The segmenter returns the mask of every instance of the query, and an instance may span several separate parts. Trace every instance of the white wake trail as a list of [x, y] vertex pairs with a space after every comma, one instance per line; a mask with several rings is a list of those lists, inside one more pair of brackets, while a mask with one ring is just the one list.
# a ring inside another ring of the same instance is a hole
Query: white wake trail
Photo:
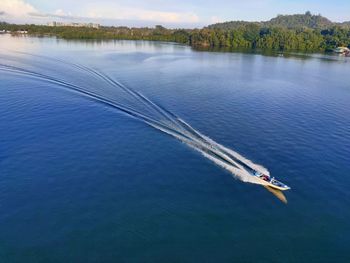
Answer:
[[[101, 86], [101, 89], [95, 89], [94, 86], [79, 83], [71, 83], [70, 79], [65, 80], [64, 76], [55, 76], [55, 74], [44, 74], [37, 70], [33, 71], [28, 69], [12, 65], [0, 64], [0, 71], [12, 73], [17, 73], [27, 77], [32, 77], [66, 88], [113, 107], [177, 139], [184, 143], [221, 167], [229, 171], [235, 177], [244, 182], [259, 184], [265, 183], [252, 175], [253, 170], [264, 174], [269, 175], [269, 171], [264, 167], [255, 163], [236, 152], [220, 144], [196, 130], [189, 124], [161, 105], [151, 100], [141, 93], [126, 86], [115, 80], [109, 76], [99, 71], [80, 65], [64, 61], [64, 65], [70, 65], [74, 68], [79, 69], [84, 73], [108, 84], [108, 86]], [[120, 96], [125, 100], [120, 100], [118, 95], [121, 92], [128, 94], [127, 97]], [[112, 93], [117, 89], [119, 93]]]
[[183, 120], [179, 118], [178, 120], [185, 125], [194, 132], [201, 138], [205, 141], [209, 143], [209, 144], [218, 148], [229, 154], [233, 157], [246, 165], [254, 170], [267, 175], [270, 175], [269, 171], [264, 167], [261, 165], [253, 163], [252, 161], [244, 157], [238, 153], [216, 142], [207, 136], [202, 134], [198, 131], [196, 130], [189, 124]]
[[258, 184], [262, 184], [261, 180], [259, 180], [255, 177], [248, 173], [245, 169], [237, 167], [236, 167], [225, 162], [207, 152], [199, 147], [197, 143], [196, 142], [189, 139], [162, 127], [155, 124], [149, 123], [147, 123], [151, 126], [167, 134], [172, 136], [186, 144], [186, 145], [199, 152], [205, 157], [214, 162], [214, 163], [227, 170], [236, 178], [240, 179], [241, 181], [251, 183]]

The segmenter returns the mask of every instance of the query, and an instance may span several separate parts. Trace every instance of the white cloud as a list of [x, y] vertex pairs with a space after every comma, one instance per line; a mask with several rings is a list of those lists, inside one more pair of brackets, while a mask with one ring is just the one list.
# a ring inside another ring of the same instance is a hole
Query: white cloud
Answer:
[[195, 13], [187, 12], [175, 12], [157, 11], [141, 9], [130, 8], [122, 7], [114, 5], [107, 8], [99, 5], [89, 5], [82, 15], [92, 18], [117, 19], [124, 20], [133, 20], [156, 21], [168, 23], [195, 23], [199, 22], [199, 17]]
[[215, 16], [213, 16], [210, 18], [210, 22], [213, 23], [219, 23], [225, 21], [219, 17]]
[[71, 17], [74, 15], [70, 12], [66, 12], [62, 9], [58, 9], [56, 10], [55, 10], [53, 14], [52, 15], [52, 16], [63, 17]]
[[45, 23], [56, 19], [61, 20], [69, 21], [73, 20], [102, 22], [107, 21], [108, 24], [113, 24], [113, 21], [123, 24], [131, 26], [137, 25], [140, 26], [144, 25], [149, 26], [155, 23], [160, 23], [166, 26], [180, 25], [186, 27], [186, 26], [200, 23], [200, 19], [195, 13], [188, 10], [157, 10], [149, 9], [146, 7], [132, 7], [129, 5], [119, 4], [115, 2], [106, 2], [102, 0], [102, 2], [86, 2], [80, 5], [78, 9], [74, 9], [74, 13], [68, 12], [63, 8], [67, 6], [63, 4], [56, 9], [51, 11], [45, 12], [35, 8], [24, 0], [0, 0], [0, 15], [8, 21], [18, 23]]
[[62, 10], [62, 9], [58, 9], [53, 13], [56, 15], [63, 16], [67, 14]]
[[20, 17], [28, 15], [30, 13], [34, 13], [38, 11], [31, 5], [21, 0], [1, 0], [0, 9], [1, 12], [5, 12], [6, 15], [17, 17]]

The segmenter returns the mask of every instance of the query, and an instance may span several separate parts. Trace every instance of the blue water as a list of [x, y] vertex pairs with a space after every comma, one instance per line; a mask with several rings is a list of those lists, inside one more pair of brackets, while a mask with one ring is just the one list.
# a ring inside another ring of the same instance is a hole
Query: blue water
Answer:
[[349, 262], [350, 226], [350, 165], [350, 59], [325, 55], [275, 57], [255, 54], [198, 52], [188, 47], [167, 43], [120, 41], [83, 42], [0, 35], [0, 63], [56, 78], [97, 93], [113, 101], [130, 105], [135, 109], [147, 111], [126, 95], [90, 73], [73, 67], [72, 62], [96, 70], [143, 94], [156, 103], [190, 123], [195, 129], [257, 163], [267, 167], [272, 175], [291, 186], [292, 190], [285, 192], [289, 204], [284, 204], [262, 186], [243, 182], [184, 143], [110, 106], [39, 78], [7, 71], [0, 70], [0, 258], [2, 262], [279, 262]]

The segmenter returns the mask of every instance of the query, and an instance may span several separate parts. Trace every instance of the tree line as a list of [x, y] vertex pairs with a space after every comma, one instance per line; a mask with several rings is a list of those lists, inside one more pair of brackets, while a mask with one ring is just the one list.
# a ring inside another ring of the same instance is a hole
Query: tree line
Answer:
[[264, 49], [282, 51], [324, 51], [331, 50], [338, 46], [346, 46], [350, 47], [350, 27], [332, 24], [328, 27], [317, 28], [303, 27], [288, 27], [277, 25], [267, 25], [264, 23], [259, 23], [241, 22], [232, 27], [211, 26], [200, 29], [168, 29], [159, 25], [153, 28], [105, 27], [96, 28], [80, 27], [31, 25], [22, 25], [8, 24], [4, 22], [0, 24], [0, 30], [9, 30], [13, 32], [20, 30], [27, 30], [29, 34], [40, 36], [54, 36], [66, 39], [114, 39], [137, 40], [169, 41], [189, 45], [193, 47], [204, 48], [216, 48], [220, 47], [227, 48]]

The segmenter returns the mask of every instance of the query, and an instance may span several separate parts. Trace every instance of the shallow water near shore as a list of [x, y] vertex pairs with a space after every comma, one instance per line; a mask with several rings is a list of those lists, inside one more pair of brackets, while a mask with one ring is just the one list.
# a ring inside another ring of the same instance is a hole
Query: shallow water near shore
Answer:
[[91, 75], [65, 66], [62, 62], [78, 64], [102, 72], [126, 86], [135, 90], [183, 119], [195, 129], [268, 169], [273, 176], [291, 186], [292, 190], [285, 192], [289, 204], [284, 204], [262, 186], [243, 182], [181, 142], [114, 108], [77, 93], [31, 77], [2, 71], [0, 76], [0, 257], [6, 262], [116, 262], [180, 262], [225, 262], [229, 261], [262, 262], [348, 262], [350, 257], [347, 251], [350, 240], [350, 195], [349, 188], [350, 138], [350, 62], [348, 58], [323, 55], [280, 57], [241, 53], [197, 52], [186, 46], [160, 42], [126, 41], [68, 41], [48, 38], [15, 37], [0, 35], [1, 62], [53, 77], [99, 92], [120, 102], [127, 100]]

